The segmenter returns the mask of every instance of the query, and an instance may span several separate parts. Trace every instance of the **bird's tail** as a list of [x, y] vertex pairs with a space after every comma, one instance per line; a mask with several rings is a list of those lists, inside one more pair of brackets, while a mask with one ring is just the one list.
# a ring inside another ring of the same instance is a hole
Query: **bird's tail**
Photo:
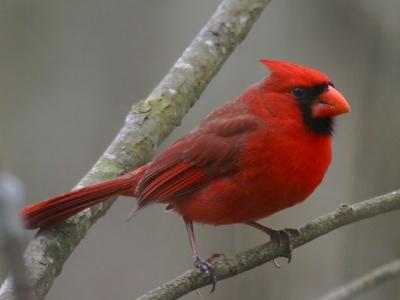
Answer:
[[138, 182], [142, 176], [146, 166], [144, 166], [132, 172], [122, 176], [74, 190], [68, 193], [51, 198], [25, 208], [21, 211], [21, 215], [25, 228], [30, 229], [34, 229], [40, 227], [49, 227], [63, 221], [85, 209], [107, 200], [111, 197], [117, 195], [126, 195], [135, 196], [135, 189]]

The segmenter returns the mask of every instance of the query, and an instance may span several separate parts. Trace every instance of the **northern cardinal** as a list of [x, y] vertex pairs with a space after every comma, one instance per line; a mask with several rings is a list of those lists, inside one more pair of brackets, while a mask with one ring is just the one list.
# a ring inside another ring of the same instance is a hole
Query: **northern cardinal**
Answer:
[[274, 230], [255, 222], [260, 219], [301, 202], [320, 184], [331, 161], [331, 147], [333, 128], [333, 117], [348, 112], [350, 106], [328, 77], [319, 71], [304, 66], [281, 61], [261, 60], [271, 71], [271, 75], [248, 89], [238, 98], [217, 109], [206, 117], [197, 128], [179, 140], [151, 162], [135, 171], [113, 179], [88, 186], [44, 201], [22, 209], [22, 215], [26, 228], [49, 227], [66, 219], [82, 210], [106, 200], [114, 195], [125, 195], [137, 198], [137, 208], [131, 213], [131, 217], [136, 215], [149, 205], [155, 203], [166, 203], [168, 210], [173, 210], [183, 217], [189, 236], [195, 266], [201, 269], [214, 285], [213, 264], [200, 258], [197, 251], [193, 229], [193, 222], [217, 225], [241, 223], [250, 225], [268, 234], [271, 239], [287, 239], [289, 259], [291, 250], [290, 236], [293, 230]]

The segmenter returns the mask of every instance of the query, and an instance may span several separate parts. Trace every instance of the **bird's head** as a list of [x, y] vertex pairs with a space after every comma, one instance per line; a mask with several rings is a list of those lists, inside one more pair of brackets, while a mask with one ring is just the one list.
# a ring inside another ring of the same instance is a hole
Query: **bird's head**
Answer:
[[295, 104], [300, 110], [305, 123], [312, 131], [323, 134], [331, 134], [333, 130], [333, 122], [332, 118], [350, 111], [350, 106], [344, 97], [335, 87], [329, 78], [320, 71], [307, 67], [287, 62], [262, 59], [261, 62], [269, 68], [271, 72], [270, 76], [266, 79], [265, 84], [269, 91], [280, 95], [286, 99], [290, 105]]

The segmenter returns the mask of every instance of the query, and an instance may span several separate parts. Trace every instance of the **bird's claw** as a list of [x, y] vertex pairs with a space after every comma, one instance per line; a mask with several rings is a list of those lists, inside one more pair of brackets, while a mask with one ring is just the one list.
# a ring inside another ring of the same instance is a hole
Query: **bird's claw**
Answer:
[[[293, 245], [292, 241], [293, 237], [295, 237], [301, 234], [301, 232], [299, 229], [285, 228], [287, 229], [279, 230], [273, 230], [270, 234], [271, 241], [276, 242], [280, 248], [281, 244], [282, 246], [282, 240], [286, 240], [287, 245], [287, 249], [285, 257], [288, 259], [288, 263], [290, 263], [292, 258]], [[278, 268], [282, 267], [280, 265], [275, 258], [273, 261], [274, 266], [278, 267]]]
[[210, 258], [206, 260], [204, 260], [198, 256], [195, 257], [194, 262], [194, 266], [200, 270], [203, 274], [203, 277], [209, 280], [209, 281], [212, 285], [212, 288], [210, 292], [211, 293], [215, 290], [216, 286], [217, 279], [214, 271], [215, 267], [213, 263], [213, 260], [218, 257], [222, 255], [219, 254], [215, 254]]

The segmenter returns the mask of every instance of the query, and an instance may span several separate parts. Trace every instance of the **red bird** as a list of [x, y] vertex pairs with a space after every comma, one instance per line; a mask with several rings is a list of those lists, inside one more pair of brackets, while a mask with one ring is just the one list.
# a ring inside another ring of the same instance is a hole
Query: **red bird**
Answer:
[[125, 195], [137, 198], [137, 207], [131, 214], [131, 218], [153, 203], [166, 203], [168, 210], [173, 210], [183, 217], [187, 228], [195, 264], [215, 284], [212, 264], [198, 256], [193, 229], [193, 222], [217, 225], [243, 223], [261, 230], [274, 239], [286, 238], [288, 242], [288, 259], [291, 253], [291, 230], [276, 231], [260, 224], [255, 221], [304, 201], [321, 182], [331, 161], [331, 148], [333, 128], [333, 117], [350, 111], [349, 104], [326, 75], [314, 69], [282, 61], [261, 60], [271, 71], [271, 75], [246, 91], [238, 98], [217, 109], [205, 118], [197, 128], [179, 140], [150, 163], [132, 172], [117, 178], [94, 184], [22, 209], [22, 215], [26, 228], [49, 227], [66, 219], [82, 210], [106, 200], [114, 195]]

